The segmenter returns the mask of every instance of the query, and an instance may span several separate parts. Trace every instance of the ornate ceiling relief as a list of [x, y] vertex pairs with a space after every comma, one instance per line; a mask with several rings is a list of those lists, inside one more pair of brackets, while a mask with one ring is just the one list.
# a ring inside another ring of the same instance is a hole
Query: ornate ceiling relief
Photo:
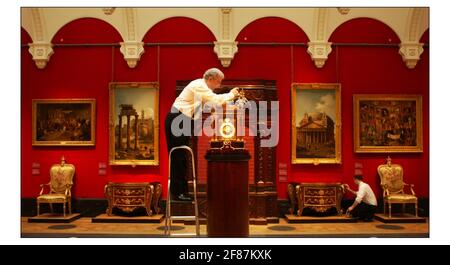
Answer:
[[39, 8], [31, 8], [31, 12], [33, 29], [33, 43], [29, 43], [29, 51], [36, 65], [40, 69], [44, 69], [46, 66], [51, 56], [54, 52], [52, 47], [54, 46], [50, 42], [46, 42], [44, 38], [45, 36], [45, 24], [42, 12]]
[[410, 69], [414, 69], [420, 59], [420, 56], [423, 52], [423, 43], [419, 43], [420, 36], [419, 33], [419, 28], [425, 14], [425, 9], [419, 8], [411, 8], [409, 16], [409, 20], [407, 26], [406, 32], [407, 36], [406, 37], [406, 41], [403, 41], [400, 45], [399, 53], [402, 57], [403, 60], [408, 68]]
[[234, 56], [238, 51], [237, 42], [231, 39], [231, 28], [232, 18], [231, 14], [232, 10], [231, 8], [220, 8], [219, 11], [220, 39], [215, 42], [214, 51], [217, 55], [219, 60], [220, 60], [223, 67], [229, 67]]
[[125, 25], [126, 25], [127, 34], [126, 35], [128, 39], [120, 43], [120, 50], [124, 57], [127, 63], [130, 68], [135, 68], [142, 55], [144, 52], [144, 43], [141, 41], [137, 41], [136, 38], [137, 26], [135, 16], [136, 9], [132, 8], [125, 8], [123, 12], [124, 16]]
[[116, 8], [114, 7], [110, 8], [102, 8], [102, 12], [103, 11], [105, 15], [112, 15], [114, 12]]
[[337, 9], [340, 14], [342, 15], [346, 15], [350, 12], [350, 8], [346, 8], [338, 7]]
[[328, 16], [328, 8], [316, 8], [314, 16], [314, 29], [315, 31], [313, 35], [315, 39], [308, 42], [308, 47], [307, 51], [314, 63], [317, 68], [322, 68], [328, 58], [328, 56], [332, 50], [331, 46], [331, 42], [328, 42], [325, 37], [325, 32], [327, 28]]
[[[354, 18], [363, 17], [368, 17], [376, 19], [394, 28], [402, 41], [399, 48], [399, 52], [406, 66], [411, 69], [415, 67], [423, 51], [423, 44], [419, 43], [421, 35], [428, 27], [428, 8], [398, 8], [398, 16], [392, 17], [392, 21], [387, 21], [386, 17], [374, 12], [369, 8], [314, 8], [306, 9], [292, 8], [288, 10], [284, 9], [278, 15], [276, 10], [270, 12], [266, 9], [256, 9], [244, 12], [235, 8], [216, 8], [217, 13], [210, 13], [205, 17], [205, 10], [173, 8], [170, 16], [184, 16], [199, 20], [201, 16], [201, 22], [210, 29], [217, 39], [214, 43], [214, 50], [223, 67], [229, 67], [235, 55], [238, 51], [238, 43], [235, 39], [233, 24], [242, 21], [252, 21], [256, 18], [276, 15], [283, 18], [294, 19], [296, 24], [305, 31], [309, 38], [307, 51], [316, 67], [321, 69], [325, 64], [332, 49], [332, 43], [328, 41], [334, 27]], [[144, 44], [140, 38], [138, 24], [143, 23], [139, 17], [157, 17], [162, 20], [167, 17], [160, 13], [168, 10], [158, 9], [122, 8], [106, 7], [104, 8], [84, 8], [68, 9], [63, 14], [54, 12], [50, 9], [42, 8], [23, 8], [22, 26], [32, 37], [33, 43], [29, 45], [29, 50], [36, 65], [40, 69], [44, 69], [54, 51], [51, 38], [60, 28], [75, 18], [92, 17], [102, 20], [115, 27], [124, 40], [120, 44], [120, 50], [129, 67], [132, 68], [136, 67], [144, 51]], [[403, 33], [399, 34], [399, 28], [404, 28]], [[152, 21], [151, 26], [159, 21]], [[51, 23], [46, 25], [46, 21]]]

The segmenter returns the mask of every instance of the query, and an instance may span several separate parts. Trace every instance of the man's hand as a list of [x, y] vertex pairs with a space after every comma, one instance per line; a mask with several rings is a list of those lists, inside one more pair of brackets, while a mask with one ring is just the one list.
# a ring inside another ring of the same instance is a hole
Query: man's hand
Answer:
[[233, 88], [230, 92], [232, 92], [235, 97], [239, 95], [239, 87], [237, 87]]
[[347, 209], [348, 214], [349, 213], [355, 209], [353, 208], [355, 207], [351, 206]]
[[347, 184], [343, 184], [343, 186], [345, 189], [346, 190], [350, 190], [349, 185]]

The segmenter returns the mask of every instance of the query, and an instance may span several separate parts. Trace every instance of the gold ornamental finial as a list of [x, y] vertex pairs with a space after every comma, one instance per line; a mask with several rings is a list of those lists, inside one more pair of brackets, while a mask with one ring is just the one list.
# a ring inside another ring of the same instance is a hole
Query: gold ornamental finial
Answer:
[[61, 158], [61, 165], [63, 166], [65, 163], [66, 162], [65, 159], [64, 154]]
[[390, 166], [391, 166], [392, 162], [392, 160], [389, 155], [386, 160], [387, 161], [387, 165]]

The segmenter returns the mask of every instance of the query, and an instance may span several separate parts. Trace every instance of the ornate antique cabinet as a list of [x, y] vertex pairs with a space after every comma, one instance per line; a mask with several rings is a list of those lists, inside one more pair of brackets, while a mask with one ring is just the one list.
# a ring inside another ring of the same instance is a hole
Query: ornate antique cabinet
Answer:
[[117, 183], [109, 182], [104, 189], [105, 195], [108, 201], [107, 215], [111, 215], [114, 207], [115, 207], [125, 212], [130, 213], [136, 209], [141, 207], [145, 208], [148, 215], [151, 216], [154, 212], [159, 213], [160, 209], [158, 205], [162, 189], [161, 188], [161, 184], [156, 182], [150, 183], [146, 182], [140, 183]]
[[[277, 201], [278, 197], [276, 186], [276, 147], [261, 147], [261, 131], [258, 130], [256, 136], [244, 136], [245, 147], [250, 150], [249, 188], [250, 220], [250, 224], [260, 224], [275, 223], [279, 222]], [[245, 97], [250, 101], [255, 101], [259, 109], [259, 102], [267, 102], [267, 127], [271, 129], [271, 112], [275, 106], [271, 106], [270, 102], [278, 100], [276, 88], [274, 81], [259, 80], [223, 80], [221, 89], [214, 91], [220, 94], [228, 91], [237, 86], [241, 88], [245, 91]], [[208, 142], [200, 137], [192, 137], [190, 145], [194, 149], [196, 172], [199, 172], [198, 196], [200, 212], [206, 218], [206, 180], [203, 180], [201, 175], [203, 164], [206, 168], [206, 161], [202, 161], [208, 147]], [[173, 209], [178, 215], [192, 215], [193, 209], [189, 204], [178, 204]], [[189, 82], [190, 81], [179, 81], [177, 84], [177, 96]], [[246, 114], [246, 127], [249, 128], [249, 118]], [[203, 121], [211, 115], [203, 113]], [[190, 175], [187, 179], [191, 179]]]
[[292, 215], [298, 206], [297, 215], [301, 216], [305, 208], [310, 208], [319, 213], [323, 213], [333, 208], [335, 208], [339, 215], [341, 211], [341, 201], [343, 196], [344, 190], [341, 183], [290, 183], [288, 186], [288, 192], [291, 204], [290, 211]]

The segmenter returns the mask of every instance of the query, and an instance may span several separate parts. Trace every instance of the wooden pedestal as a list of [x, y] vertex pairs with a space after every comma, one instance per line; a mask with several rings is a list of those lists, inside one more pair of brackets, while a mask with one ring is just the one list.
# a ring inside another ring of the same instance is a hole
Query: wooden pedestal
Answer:
[[209, 237], [247, 237], [249, 234], [249, 206], [248, 173], [248, 161], [251, 157], [246, 149], [209, 149], [206, 154], [205, 157], [208, 162], [207, 169], [207, 232]]

